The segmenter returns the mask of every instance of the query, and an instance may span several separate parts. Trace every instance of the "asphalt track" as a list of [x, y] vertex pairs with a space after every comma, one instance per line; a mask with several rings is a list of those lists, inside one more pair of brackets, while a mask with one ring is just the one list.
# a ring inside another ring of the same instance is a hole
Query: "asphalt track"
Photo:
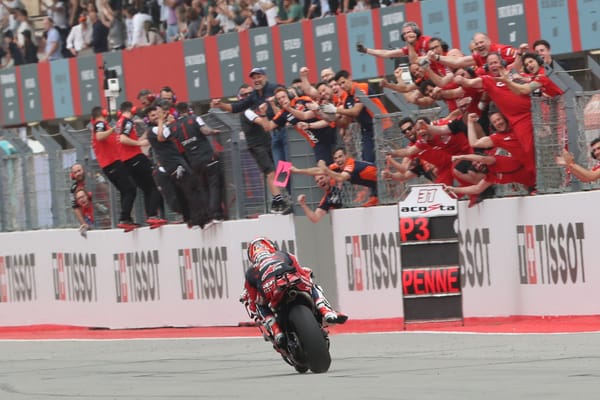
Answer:
[[532, 334], [502, 334], [423, 332], [412, 331], [365, 334], [332, 334], [332, 366], [326, 374], [298, 374], [289, 366], [259, 337], [113, 340], [1, 341], [0, 400], [27, 399], [44, 400], [67, 399], [310, 399], [408, 399], [412, 400], [529, 399], [561, 400], [596, 399], [600, 388], [600, 333]]

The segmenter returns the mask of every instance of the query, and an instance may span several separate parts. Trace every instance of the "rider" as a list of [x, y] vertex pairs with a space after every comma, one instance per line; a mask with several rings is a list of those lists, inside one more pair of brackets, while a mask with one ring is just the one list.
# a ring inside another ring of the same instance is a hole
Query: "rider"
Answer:
[[[269, 305], [267, 297], [263, 290], [263, 284], [270, 279], [288, 272], [296, 272], [312, 283], [311, 270], [301, 266], [293, 254], [277, 250], [277, 244], [265, 237], [260, 237], [255, 239], [248, 245], [247, 254], [248, 259], [252, 264], [246, 273], [244, 288], [240, 300], [248, 305], [248, 309], [254, 314], [258, 316], [267, 330], [272, 333], [278, 346], [283, 345], [284, 335]], [[347, 316], [333, 310], [319, 286], [313, 283], [311, 293], [314, 303], [326, 322], [332, 324], [342, 324], [347, 321]]]

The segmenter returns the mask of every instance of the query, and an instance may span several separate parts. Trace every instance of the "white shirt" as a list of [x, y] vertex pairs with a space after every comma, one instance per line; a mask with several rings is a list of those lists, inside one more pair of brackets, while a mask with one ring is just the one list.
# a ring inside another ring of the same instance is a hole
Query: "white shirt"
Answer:
[[48, 9], [47, 15], [52, 18], [55, 27], [63, 29], [67, 28], [67, 17], [65, 5], [63, 1], [58, 1], [52, 5], [58, 8], [57, 10]]
[[34, 31], [30, 24], [26, 21], [22, 21], [18, 26], [16, 32], [16, 41], [19, 46], [19, 47], [23, 48], [25, 43], [25, 39], [23, 35], [22, 34], [25, 30], [29, 30], [31, 33], [31, 38], [34, 45], [37, 45], [37, 40], [35, 34], [34, 36]]
[[74, 49], [78, 52], [87, 47], [91, 43], [92, 39], [92, 31], [91, 26], [87, 22], [85, 27], [81, 23], [72, 27], [70, 32], [66, 40], [66, 47], [69, 49]]
[[147, 44], [147, 41], [143, 26], [145, 21], [152, 21], [152, 17], [149, 15], [144, 13], [138, 12], [132, 18], [132, 39], [131, 46], [135, 47], [136, 46], [142, 46]]

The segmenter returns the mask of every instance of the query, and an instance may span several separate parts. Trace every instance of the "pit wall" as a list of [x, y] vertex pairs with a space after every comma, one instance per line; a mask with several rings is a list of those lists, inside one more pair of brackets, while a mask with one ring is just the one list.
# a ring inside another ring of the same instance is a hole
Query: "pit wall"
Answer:
[[[313, 268], [317, 280], [325, 289], [332, 303], [355, 319], [397, 318], [403, 316], [398, 210], [396, 206], [336, 210], [318, 224], [312, 224], [304, 217], [264, 215], [256, 219], [229, 221], [204, 231], [188, 229], [185, 225], [170, 225], [154, 230], [144, 227], [128, 234], [118, 230], [90, 231], [86, 240], [74, 229], [0, 233], [0, 326], [51, 324], [115, 328], [137, 328], [141, 327], [235, 325], [248, 319], [238, 299], [243, 283], [246, 243], [255, 236], [264, 235], [275, 239], [281, 248], [296, 253], [304, 264]], [[487, 200], [471, 209], [464, 202], [459, 202], [459, 232], [464, 317], [570, 315], [600, 315], [600, 273], [593, 253], [600, 240], [600, 226], [589, 219], [600, 199], [600, 191]]]

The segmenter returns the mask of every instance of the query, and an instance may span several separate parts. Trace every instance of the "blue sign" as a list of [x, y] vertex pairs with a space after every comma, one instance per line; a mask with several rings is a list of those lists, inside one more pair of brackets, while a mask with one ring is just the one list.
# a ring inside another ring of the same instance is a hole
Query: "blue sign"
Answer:
[[513, 0], [496, 0], [498, 35], [498, 43], [512, 46], [518, 48], [523, 43], [529, 43], [528, 39], [527, 20], [526, 22], [524, 0], [517, 1]]
[[210, 92], [209, 88], [206, 61], [206, 57], [204, 45], [204, 41], [200, 39], [195, 39], [191, 40], [186, 40], [183, 42], [184, 48], [184, 62], [186, 73], [186, 79], [188, 91], [188, 96], [190, 101], [198, 101], [206, 99], [210, 97]]
[[50, 61], [50, 67], [52, 87], [52, 92], [54, 101], [55, 117], [60, 118], [70, 117], [74, 116], [73, 100], [71, 86], [69, 63], [69, 59], [62, 59], [58, 60]]
[[452, 43], [452, 39], [447, 2], [439, 1], [421, 1], [422, 29], [425, 35], [433, 37], [439, 37], [448, 43]]
[[225, 34], [219, 35], [217, 37], [219, 60], [221, 73], [221, 81], [224, 96], [229, 96], [237, 94], [240, 85], [244, 80], [245, 76], [241, 64], [239, 34], [235, 33], [229, 33]]
[[373, 28], [372, 13], [369, 11], [346, 14], [348, 41], [351, 65], [352, 67], [352, 78], [356, 80], [370, 78], [378, 76], [376, 62], [376, 58], [372, 56], [363, 54], [356, 51], [356, 43], [361, 42], [368, 48], [374, 48], [373, 33]]
[[[578, 0], [577, 4], [578, 8], [579, 21], [581, 41], [582, 49], [595, 49], [599, 47], [598, 38], [600, 34], [600, 0]], [[554, 51], [554, 45], [551, 41], [553, 53]]]
[[340, 57], [338, 41], [339, 34], [335, 17], [319, 18], [312, 20], [313, 26], [314, 50], [318, 72], [326, 68], [330, 68], [337, 72], [341, 69], [340, 62]]
[[[545, 39], [551, 44], [553, 53], [567, 53], [572, 51], [571, 29], [569, 19], [568, 0], [538, 0], [540, 28], [541, 38]], [[532, 42], [540, 38], [531, 38]]]
[[470, 55], [469, 45], [475, 34], [479, 32], [487, 32], [485, 5], [482, 1], [476, 0], [456, 0], [457, 23], [459, 32], [460, 44], [460, 50], [466, 55]]
[[23, 99], [23, 106], [25, 121], [42, 121], [42, 109], [38, 74], [38, 69], [36, 64], [28, 64], [20, 66], [21, 78], [21, 91]]

